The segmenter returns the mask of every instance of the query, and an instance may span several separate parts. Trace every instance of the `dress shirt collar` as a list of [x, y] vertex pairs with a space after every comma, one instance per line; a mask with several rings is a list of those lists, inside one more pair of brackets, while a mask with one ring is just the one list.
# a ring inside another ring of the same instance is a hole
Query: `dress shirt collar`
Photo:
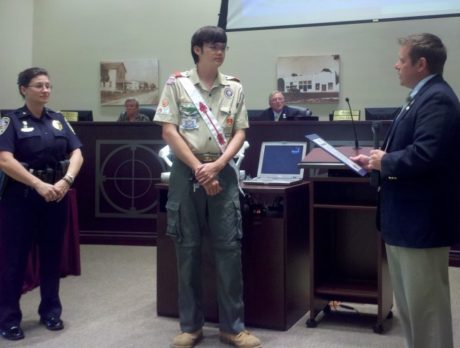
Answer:
[[412, 100], [424, 85], [435, 76], [436, 76], [436, 74], [432, 74], [427, 76], [418, 82], [416, 85], [411, 91], [409, 95], [410, 100]]

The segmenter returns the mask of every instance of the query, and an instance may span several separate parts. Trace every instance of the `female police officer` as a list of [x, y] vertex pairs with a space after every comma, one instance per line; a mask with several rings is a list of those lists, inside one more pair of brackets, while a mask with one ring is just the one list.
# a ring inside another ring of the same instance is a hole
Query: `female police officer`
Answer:
[[59, 297], [59, 270], [61, 250], [66, 223], [66, 215], [68, 203], [66, 195], [83, 162], [83, 158], [80, 149], [81, 143], [61, 114], [44, 107], [48, 101], [52, 87], [46, 69], [34, 67], [25, 70], [18, 75], [18, 88], [25, 101], [25, 106], [0, 118], [0, 170], [7, 175], [7, 183], [0, 200], [0, 246], [2, 250], [0, 266], [0, 332], [4, 339], [17, 340], [25, 337], [20, 325], [22, 316], [19, 304], [28, 255], [32, 244], [36, 242], [39, 248], [40, 268], [40, 288], [41, 300], [38, 310], [40, 321], [49, 330], [61, 330], [64, 326], [60, 318], [62, 309]]

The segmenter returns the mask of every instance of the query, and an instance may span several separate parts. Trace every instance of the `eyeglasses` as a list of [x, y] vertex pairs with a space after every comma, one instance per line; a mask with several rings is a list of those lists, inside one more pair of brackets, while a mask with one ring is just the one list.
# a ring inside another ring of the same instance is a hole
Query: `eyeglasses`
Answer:
[[211, 44], [207, 45], [208, 48], [215, 52], [219, 51], [226, 52], [229, 50], [229, 46], [228, 46], [224, 44]]
[[54, 87], [49, 83], [36, 83], [38, 84], [29, 85], [27, 86], [38, 90], [46, 89], [50, 90]]

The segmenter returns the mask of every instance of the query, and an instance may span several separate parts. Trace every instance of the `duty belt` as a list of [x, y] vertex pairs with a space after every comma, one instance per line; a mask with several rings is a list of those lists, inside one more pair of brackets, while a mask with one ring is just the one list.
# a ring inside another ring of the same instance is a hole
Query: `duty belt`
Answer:
[[[60, 179], [66, 174], [69, 164], [69, 160], [64, 160], [58, 162], [55, 169], [48, 167], [44, 169], [36, 169], [32, 168], [26, 163], [20, 162], [22, 166], [32, 174], [37, 177], [41, 180], [49, 184], [53, 184]], [[0, 171], [0, 199], [1, 199], [5, 191], [10, 184], [19, 182], [11, 178], [4, 173]], [[26, 196], [30, 188], [27, 187], [25, 193]]]
[[53, 184], [62, 177], [62, 172], [54, 171], [56, 170], [49, 168], [47, 168], [42, 170], [30, 169], [29, 170], [32, 174], [44, 182], [51, 184]]
[[216, 153], [205, 153], [201, 154], [195, 154], [195, 155], [201, 162], [206, 163], [213, 162], [217, 160], [221, 155], [222, 154]]
[[49, 184], [53, 184], [59, 180], [64, 176], [67, 171], [69, 164], [69, 160], [65, 160], [58, 162], [55, 168], [47, 167], [44, 169], [36, 169], [30, 168], [24, 164], [23, 165], [29, 172], [41, 180]]

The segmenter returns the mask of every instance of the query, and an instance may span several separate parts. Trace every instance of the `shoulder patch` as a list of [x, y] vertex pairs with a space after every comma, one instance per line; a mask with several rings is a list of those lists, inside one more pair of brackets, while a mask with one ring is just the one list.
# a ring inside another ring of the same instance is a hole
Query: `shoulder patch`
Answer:
[[11, 121], [10, 117], [2, 116], [0, 119], [0, 135], [2, 135], [7, 129]]

